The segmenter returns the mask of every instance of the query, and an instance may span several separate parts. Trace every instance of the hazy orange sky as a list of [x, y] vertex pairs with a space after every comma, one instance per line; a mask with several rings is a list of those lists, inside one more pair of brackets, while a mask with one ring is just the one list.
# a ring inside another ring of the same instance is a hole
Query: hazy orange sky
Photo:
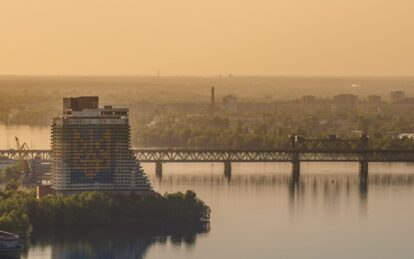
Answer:
[[156, 75], [158, 68], [162, 75], [212, 75], [232, 73], [236, 75], [365, 75], [414, 75], [414, 0], [408, 0], [187, 0], [0, 0], [0, 74], [67, 75], [79, 74], [112, 75]]

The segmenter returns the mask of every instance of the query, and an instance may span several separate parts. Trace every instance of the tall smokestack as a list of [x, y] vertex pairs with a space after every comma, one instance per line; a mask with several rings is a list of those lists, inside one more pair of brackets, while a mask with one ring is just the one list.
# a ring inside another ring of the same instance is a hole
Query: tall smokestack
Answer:
[[215, 105], [215, 87], [211, 87], [211, 115], [214, 115]]

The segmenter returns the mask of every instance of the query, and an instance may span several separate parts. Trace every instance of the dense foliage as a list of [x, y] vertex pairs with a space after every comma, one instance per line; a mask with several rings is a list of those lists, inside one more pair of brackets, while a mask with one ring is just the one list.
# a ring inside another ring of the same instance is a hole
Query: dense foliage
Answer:
[[414, 149], [414, 139], [405, 138], [401, 139], [397, 138], [394, 133], [403, 132], [413, 132], [414, 126], [414, 114], [384, 115], [350, 113], [346, 114], [326, 113], [320, 112], [313, 115], [308, 115], [303, 113], [291, 114], [284, 112], [276, 112], [272, 114], [260, 113], [250, 117], [236, 117], [225, 114], [213, 117], [205, 116], [194, 117], [178, 116], [168, 117], [158, 124], [149, 126], [142, 123], [136, 134], [137, 146], [160, 147], [172, 147], [195, 148], [261, 149], [284, 148], [289, 147], [289, 135], [295, 133], [305, 137], [322, 139], [331, 134], [336, 134], [339, 138], [351, 139], [357, 139], [362, 131], [367, 131], [370, 137], [369, 145], [373, 148], [392, 149], [403, 148]]
[[0, 184], [4, 184], [6, 190], [17, 190], [19, 186], [19, 184], [20, 172], [17, 164], [13, 164], [6, 167], [2, 170], [0, 170]]
[[36, 200], [34, 193], [27, 193], [19, 191], [0, 192], [0, 229], [20, 233], [26, 233], [35, 230], [94, 228], [94, 227], [109, 226], [113, 227], [122, 226], [127, 226], [132, 229], [169, 227], [176, 226], [185, 226], [189, 224], [198, 224], [209, 219], [210, 209], [203, 201], [197, 198], [194, 192], [188, 191], [184, 194], [180, 192], [172, 194], [161, 195], [156, 193], [146, 196], [130, 195], [96, 192], [86, 192], [63, 197], [49, 196]]
[[0, 170], [0, 183], [6, 183], [9, 181], [14, 180], [18, 180], [20, 176], [19, 167], [18, 169], [17, 163], [15, 164], [13, 164], [6, 167], [2, 170]]

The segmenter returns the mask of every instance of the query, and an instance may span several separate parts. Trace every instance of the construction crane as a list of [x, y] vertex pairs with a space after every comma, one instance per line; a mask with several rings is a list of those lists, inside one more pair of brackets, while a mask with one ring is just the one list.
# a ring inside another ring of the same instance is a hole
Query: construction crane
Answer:
[[26, 143], [20, 144], [20, 142], [17, 136], [15, 138], [17, 150], [18, 151], [18, 163], [20, 174], [20, 176], [19, 181], [21, 185], [30, 186], [34, 184], [34, 177], [30, 162], [25, 160], [24, 156], [22, 151], [29, 150], [30, 150], [27, 144]]

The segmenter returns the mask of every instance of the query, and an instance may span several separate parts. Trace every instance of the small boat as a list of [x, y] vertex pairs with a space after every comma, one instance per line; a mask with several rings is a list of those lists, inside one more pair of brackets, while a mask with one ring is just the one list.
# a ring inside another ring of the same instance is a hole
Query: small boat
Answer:
[[22, 240], [19, 235], [3, 231], [0, 231], [0, 255], [5, 253], [21, 251], [23, 248], [23, 244]]

